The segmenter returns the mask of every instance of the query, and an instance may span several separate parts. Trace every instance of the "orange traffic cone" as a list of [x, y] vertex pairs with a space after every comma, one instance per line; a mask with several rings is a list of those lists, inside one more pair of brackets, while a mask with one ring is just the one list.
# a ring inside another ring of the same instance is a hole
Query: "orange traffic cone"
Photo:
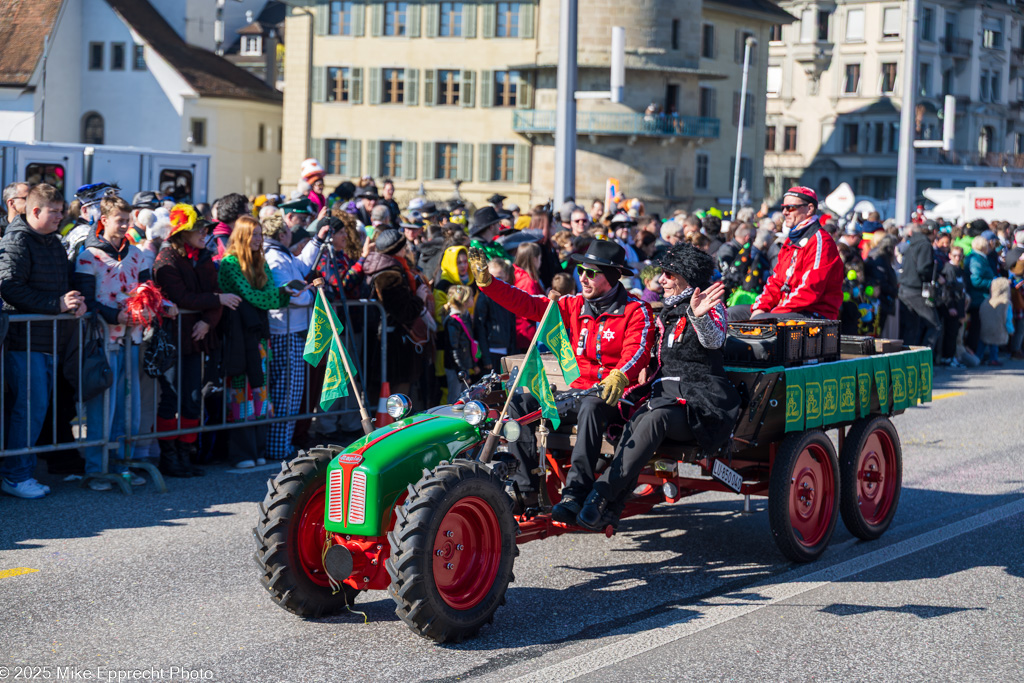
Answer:
[[377, 411], [375, 418], [376, 427], [380, 428], [394, 422], [394, 419], [388, 414], [386, 405], [387, 399], [391, 394], [389, 382], [384, 381], [381, 387]]

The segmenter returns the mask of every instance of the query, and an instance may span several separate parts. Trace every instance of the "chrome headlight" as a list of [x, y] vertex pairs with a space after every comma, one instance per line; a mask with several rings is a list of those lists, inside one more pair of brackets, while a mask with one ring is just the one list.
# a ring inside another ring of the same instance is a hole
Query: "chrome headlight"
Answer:
[[476, 426], [484, 422], [487, 415], [487, 409], [485, 405], [479, 401], [471, 401], [466, 403], [463, 409], [463, 419], [471, 425]]
[[514, 420], [509, 420], [503, 425], [502, 434], [506, 441], [510, 443], [515, 442], [520, 438], [522, 429], [520, 424]]
[[386, 410], [389, 415], [396, 420], [401, 419], [408, 415], [411, 410], [411, 401], [407, 396], [400, 394], [393, 394], [386, 399]]

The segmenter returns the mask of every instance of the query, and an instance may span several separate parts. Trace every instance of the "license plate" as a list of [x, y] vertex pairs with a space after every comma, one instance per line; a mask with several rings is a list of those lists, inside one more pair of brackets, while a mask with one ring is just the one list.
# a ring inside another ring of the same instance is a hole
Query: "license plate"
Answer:
[[712, 476], [737, 493], [741, 492], [743, 481], [742, 476], [737, 472], [728, 466], [721, 460], [716, 460], [713, 466], [712, 472]]

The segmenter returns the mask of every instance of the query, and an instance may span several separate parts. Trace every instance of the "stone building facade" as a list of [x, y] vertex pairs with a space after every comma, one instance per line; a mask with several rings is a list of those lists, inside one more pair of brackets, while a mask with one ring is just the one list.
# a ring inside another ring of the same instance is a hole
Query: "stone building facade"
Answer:
[[[787, 186], [799, 182], [825, 194], [846, 181], [858, 195], [880, 199], [882, 205], [895, 196], [900, 112], [906, 99], [904, 91], [906, 3], [875, 0], [782, 1], [781, 5], [800, 20], [774, 30], [769, 50], [767, 133], [765, 137], [765, 195], [776, 201]], [[954, 150], [948, 153], [933, 149], [916, 150], [917, 199], [925, 188], [952, 188], [1024, 185], [1024, 9], [1016, 3], [949, 0], [921, 0], [918, 21], [918, 53], [915, 90], [916, 138], [941, 140], [944, 95], [957, 97]]]
[[[458, 183], [460, 194], [478, 204], [497, 191], [523, 207], [548, 201], [554, 188], [554, 139], [559, 0], [512, 3], [360, 3], [345, 0], [293, 10], [285, 25], [289, 43], [285, 58], [285, 130], [281, 185], [294, 187], [302, 158], [315, 155], [328, 170], [327, 185], [362, 175], [394, 178], [400, 200], [422, 190], [438, 199], [450, 196]], [[737, 85], [742, 64], [732, 59], [732, 45], [723, 43], [723, 60], [702, 60], [700, 36], [709, 20], [722, 23], [721, 34], [733, 40], [735, 23], [766, 37], [768, 27], [788, 17], [768, 0], [721, 2], [694, 0], [638, 0], [629, 4], [604, 0], [585, 0], [579, 9], [579, 91], [609, 89], [611, 27], [626, 27], [626, 100], [620, 104], [593, 100], [578, 101], [577, 197], [581, 201], [603, 196], [607, 177], [619, 178], [627, 196], [641, 198], [655, 211], [706, 204], [729, 194], [735, 129], [728, 115], [734, 79]], [[714, 109], [701, 100], [701, 87], [716, 87], [720, 81], [729, 87]], [[762, 40], [752, 83], [764, 83], [767, 42]], [[763, 121], [763, 87], [751, 86], [755, 107]], [[707, 148], [712, 168], [697, 166], [697, 152]], [[698, 189], [695, 183], [700, 172], [705, 183]]]

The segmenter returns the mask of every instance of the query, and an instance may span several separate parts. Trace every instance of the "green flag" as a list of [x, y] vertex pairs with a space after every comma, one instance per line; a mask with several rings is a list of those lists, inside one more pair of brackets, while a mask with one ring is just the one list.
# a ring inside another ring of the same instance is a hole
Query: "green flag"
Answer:
[[335, 337], [329, 320], [333, 318], [335, 326], [340, 336], [343, 327], [333, 308], [324, 306], [322, 296], [317, 296], [315, 305], [305, 344], [303, 357], [306, 362], [314, 366], [319, 364], [324, 354], [328, 354], [325, 376], [321, 394], [320, 407], [326, 411], [336, 399], [347, 396], [350, 379], [340, 354], [344, 353], [350, 367], [355, 374], [355, 367], [347, 351]]
[[557, 357], [565, 383], [570, 384], [580, 377], [580, 372], [556, 302], [552, 302], [538, 331], [539, 339]]
[[548, 379], [537, 346], [534, 344], [524, 360], [520, 373], [519, 386], [525, 387], [537, 400], [540, 404], [543, 417], [550, 420], [555, 430], [560, 426], [560, 420]]

